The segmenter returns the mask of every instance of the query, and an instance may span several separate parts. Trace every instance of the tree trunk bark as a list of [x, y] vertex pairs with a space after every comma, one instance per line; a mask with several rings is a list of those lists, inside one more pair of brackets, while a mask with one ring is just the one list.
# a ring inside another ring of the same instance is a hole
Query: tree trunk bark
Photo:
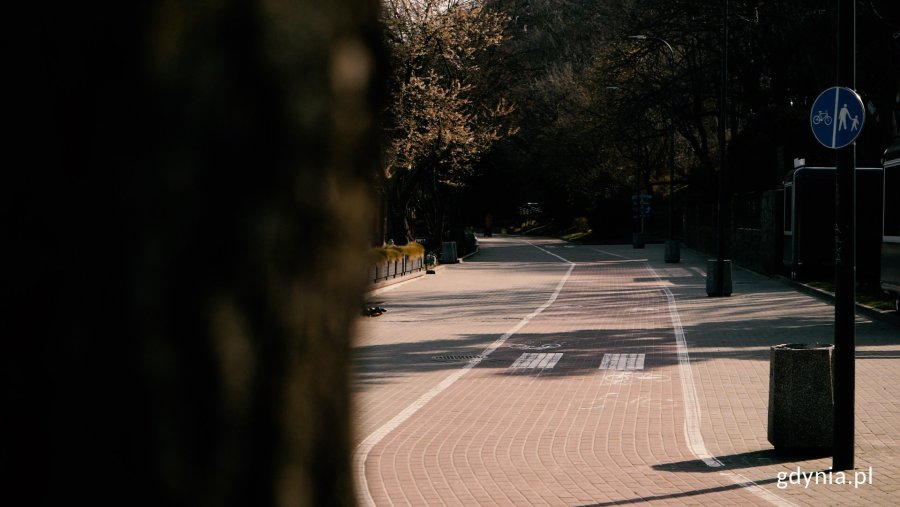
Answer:
[[365, 256], [375, 212], [370, 192], [379, 154], [373, 113], [382, 107], [384, 58], [377, 24], [378, 0], [263, 2], [224, 1], [184, 7], [177, 2], [101, 5], [55, 5], [52, 11], [26, 5], [16, 7], [23, 43], [12, 61], [17, 108], [6, 116], [15, 129], [3, 192], [8, 255], [2, 282], [7, 297], [0, 332], [7, 347], [0, 360], [4, 397], [0, 427], [5, 498], [28, 498], [30, 504], [59, 505], [86, 501], [92, 505], [353, 505], [350, 368], [351, 338], [364, 287]]

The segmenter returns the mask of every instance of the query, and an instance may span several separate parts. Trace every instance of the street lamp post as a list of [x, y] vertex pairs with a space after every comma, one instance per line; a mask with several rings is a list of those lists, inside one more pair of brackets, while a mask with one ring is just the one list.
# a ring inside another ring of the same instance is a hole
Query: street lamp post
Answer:
[[669, 49], [669, 64], [672, 80], [669, 89], [669, 122], [667, 130], [667, 163], [669, 171], [669, 193], [668, 226], [668, 236], [665, 246], [665, 263], [680, 263], [680, 246], [678, 241], [675, 237], [674, 214], [674, 145], [675, 123], [674, 84], [674, 75], [675, 53], [670, 43], [661, 38], [642, 34], [628, 36], [632, 40], [654, 40], [662, 43]]
[[718, 128], [720, 164], [717, 189], [716, 224], [716, 249], [717, 255], [714, 262], [708, 262], [707, 271], [707, 294], [711, 297], [721, 297], [730, 296], [732, 292], [731, 275], [731, 264], [725, 260], [725, 232], [724, 223], [726, 210], [725, 209], [727, 166], [726, 133], [727, 111], [728, 36], [729, 0], [723, 0], [722, 49], [719, 124]]
[[[644, 241], [643, 237], [644, 227], [644, 220], [642, 207], [643, 201], [641, 189], [641, 182], [640, 167], [635, 164], [634, 184], [633, 207], [634, 212], [638, 214], [634, 218], [640, 218], [640, 226], [633, 226], [639, 230], [632, 232], [632, 242], [633, 248], [637, 249], [644, 248]], [[618, 86], [607, 86], [606, 91], [617, 91], [621, 88]]]

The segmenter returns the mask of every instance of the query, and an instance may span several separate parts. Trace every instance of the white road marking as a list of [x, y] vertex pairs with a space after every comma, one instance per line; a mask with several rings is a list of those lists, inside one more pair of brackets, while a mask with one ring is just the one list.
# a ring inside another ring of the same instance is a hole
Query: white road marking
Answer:
[[[365, 474], [365, 465], [369, 452], [387, 435], [494, 351], [535, 317], [542, 312], [556, 300], [575, 266], [572, 262], [532, 243], [527, 242], [532, 246], [568, 264], [568, 269], [550, 297], [543, 305], [527, 316], [485, 350], [481, 359], [473, 360], [449, 376], [439, 384], [427, 392], [387, 423], [371, 434], [357, 446], [353, 454], [354, 471], [358, 487], [357, 495], [361, 505], [374, 506], [374, 501], [369, 491]], [[673, 295], [670, 290], [662, 285], [662, 281], [654, 269], [647, 263], [647, 268], [658, 282], [668, 301], [668, 309], [675, 333], [683, 397], [685, 401], [685, 433], [691, 452], [709, 466], [714, 468], [723, 467], [723, 463], [709, 453], [705, 447], [700, 430], [700, 410], [693, 379], [686, 341]], [[795, 506], [797, 505], [764, 489], [759, 485], [736, 472], [725, 470], [718, 473], [740, 487], [775, 505], [784, 506]], [[647, 259], [631, 259], [624, 256], [597, 249], [596, 251], [633, 262], [647, 262]], [[618, 381], [629, 380], [634, 373], [626, 371]]]
[[510, 369], [549, 369], [554, 367], [563, 355], [562, 353], [523, 353], [510, 367]]
[[510, 348], [525, 350], [542, 350], [558, 348], [562, 345], [558, 343], [551, 343], [549, 344], [538, 345], [520, 344], [511, 344], [507, 346]]
[[[646, 263], [646, 267], [657, 281], [667, 300], [669, 313], [675, 334], [683, 397], [685, 401], [685, 433], [690, 451], [708, 466], [712, 468], [719, 468], [725, 466], [722, 462], [708, 452], [705, 446], [700, 429], [701, 414], [693, 378], [685, 336], [678, 312], [674, 296], [656, 272], [650, 265]], [[766, 490], [751, 480], [736, 472], [723, 469], [719, 474], [760, 498], [774, 505], [783, 506], [795, 506], [797, 505]], [[624, 259], [633, 260], [624, 256], [597, 249], [598, 252]], [[630, 375], [629, 371], [621, 375]]]
[[[711, 468], [719, 468], [725, 465], [707, 451], [701, 432], [701, 414], [692, 373], [686, 340], [678, 312], [674, 296], [670, 290], [662, 284], [662, 280], [653, 268], [648, 263], [647, 268], [658, 281], [667, 299], [669, 312], [676, 338], [678, 362], [685, 407], [685, 424], [684, 428], [688, 446], [693, 454]], [[718, 473], [727, 478], [735, 484], [762, 499], [779, 506], [795, 506], [797, 505], [764, 489], [753, 481], [734, 471], [723, 470]]]
[[621, 371], [628, 370], [644, 370], [645, 354], [640, 354], [632, 353], [630, 354], [604, 354], [599, 369], [617, 370]]
[[619, 373], [617, 370], [611, 370], [611, 372], [603, 375], [601, 382], [602, 385], [622, 385], [628, 383], [630, 383], [634, 376], [633, 372], [627, 371]]
[[353, 464], [357, 487], [357, 499], [361, 505], [371, 507], [375, 506], [365, 475], [365, 466], [369, 453], [379, 442], [442, 392], [451, 386], [464, 375], [492, 353], [529, 322], [555, 302], [574, 268], [575, 264], [538, 246], [528, 242], [532, 246], [567, 263], [568, 269], [558, 283], [554, 291], [545, 303], [529, 314], [522, 318], [519, 322], [482, 352], [481, 359], [473, 360], [451, 374], [437, 385], [422, 395], [393, 418], [363, 440], [356, 448], [353, 455]]
[[[668, 288], [664, 287], [662, 289], [668, 301], [668, 308], [676, 339], [677, 353], [682, 390], [685, 404], [685, 422], [684, 429], [689, 449], [708, 466], [716, 468], [722, 467], [723, 463], [709, 453], [705, 446], [701, 431], [701, 412], [694, 382], [686, 340], [675, 302], [674, 296]], [[657, 277], [656, 273], [648, 264], [648, 268]]]

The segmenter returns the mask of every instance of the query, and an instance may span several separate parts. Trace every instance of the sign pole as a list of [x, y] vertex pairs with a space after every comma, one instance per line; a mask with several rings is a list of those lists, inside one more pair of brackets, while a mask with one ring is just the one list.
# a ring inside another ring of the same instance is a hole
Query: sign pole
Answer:
[[[855, 400], [855, 163], [855, 142], [836, 151], [836, 189], [835, 258], [834, 403], [833, 470], [849, 470], [854, 468]], [[838, 25], [837, 44], [838, 48], [837, 75], [838, 86], [855, 89], [855, 0], [838, 0]]]

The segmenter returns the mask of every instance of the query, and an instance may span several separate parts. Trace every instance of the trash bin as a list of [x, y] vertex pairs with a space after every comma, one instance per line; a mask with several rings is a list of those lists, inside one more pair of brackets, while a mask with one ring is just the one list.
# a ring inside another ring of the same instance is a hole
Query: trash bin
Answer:
[[633, 248], [638, 249], [643, 249], [645, 246], [644, 237], [642, 232], [634, 232], [632, 235], [632, 240]]
[[457, 263], [458, 261], [457, 248], [457, 244], [454, 240], [454, 242], [442, 242], [442, 250], [440, 258], [440, 262], [444, 264]]
[[665, 248], [664, 259], [666, 263], [680, 263], [680, 245], [679, 241], [675, 240], [667, 240], [665, 243]]
[[768, 440], [777, 450], [822, 451], [831, 449], [833, 442], [833, 418], [834, 414], [833, 391], [833, 344], [784, 344], [771, 347], [768, 422]]
[[[707, 270], [706, 289], [708, 296], [717, 295], [717, 269], [718, 259], [708, 259], [707, 264]], [[723, 296], [730, 296], [732, 293], [732, 261], [725, 259], [723, 262]]]

